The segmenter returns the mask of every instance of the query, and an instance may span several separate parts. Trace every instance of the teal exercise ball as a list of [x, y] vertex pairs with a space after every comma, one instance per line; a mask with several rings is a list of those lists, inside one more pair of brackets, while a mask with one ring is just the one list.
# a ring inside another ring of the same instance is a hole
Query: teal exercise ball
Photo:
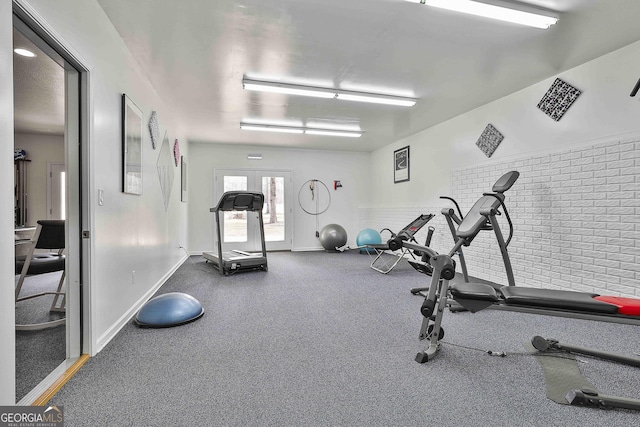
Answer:
[[[359, 232], [356, 238], [356, 245], [359, 247], [367, 245], [380, 244], [382, 243], [382, 238], [379, 232], [371, 228], [365, 228]], [[360, 248], [360, 253], [375, 253], [374, 249], [370, 248]]]
[[319, 234], [319, 239], [321, 244], [325, 250], [330, 251], [337, 251], [337, 248], [344, 246], [347, 242], [347, 233], [345, 229], [341, 226], [337, 224], [328, 224], [322, 228]]

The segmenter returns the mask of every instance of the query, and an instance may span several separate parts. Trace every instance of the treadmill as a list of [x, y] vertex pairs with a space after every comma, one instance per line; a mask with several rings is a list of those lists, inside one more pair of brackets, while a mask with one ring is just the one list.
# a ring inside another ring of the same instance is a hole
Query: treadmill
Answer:
[[[204, 252], [203, 256], [207, 261], [211, 261], [219, 270], [224, 275], [229, 275], [240, 271], [255, 270], [267, 271], [267, 256], [262, 211], [264, 203], [264, 196], [261, 192], [238, 191], [230, 191], [224, 193], [215, 208], [210, 208], [210, 212], [214, 212], [215, 216], [217, 239], [217, 253], [211, 252]], [[262, 252], [254, 253], [238, 250], [234, 250], [222, 252], [222, 244], [223, 238], [220, 225], [220, 212], [225, 212], [228, 211], [240, 211], [257, 212], [259, 222]]]

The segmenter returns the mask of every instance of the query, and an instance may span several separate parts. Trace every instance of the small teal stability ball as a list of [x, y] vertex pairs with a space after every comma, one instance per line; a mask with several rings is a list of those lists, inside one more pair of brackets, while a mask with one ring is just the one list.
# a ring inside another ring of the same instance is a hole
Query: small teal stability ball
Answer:
[[204, 313], [204, 309], [198, 300], [187, 294], [175, 292], [160, 295], [153, 298], [146, 302], [137, 314], [135, 318], [135, 322], [138, 326], [148, 328], [162, 328], [182, 325], [193, 321], [201, 317]]
[[321, 244], [325, 250], [330, 251], [337, 251], [336, 247], [337, 248], [344, 246], [347, 242], [347, 233], [345, 229], [341, 226], [337, 224], [328, 224], [322, 228], [319, 234], [319, 239]]
[[[381, 236], [379, 232], [373, 229], [369, 228], [365, 228], [358, 233], [356, 240], [356, 245], [360, 247], [370, 244], [381, 244], [382, 240]], [[373, 253], [376, 251], [371, 248], [360, 248], [360, 253]]]

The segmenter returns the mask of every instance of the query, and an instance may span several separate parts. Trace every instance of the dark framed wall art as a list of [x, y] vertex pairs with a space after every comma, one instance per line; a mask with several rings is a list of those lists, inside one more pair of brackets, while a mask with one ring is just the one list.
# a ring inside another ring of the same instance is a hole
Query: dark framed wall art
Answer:
[[408, 181], [410, 180], [410, 148], [411, 147], [407, 146], [400, 149], [394, 151], [394, 183], [398, 183]]

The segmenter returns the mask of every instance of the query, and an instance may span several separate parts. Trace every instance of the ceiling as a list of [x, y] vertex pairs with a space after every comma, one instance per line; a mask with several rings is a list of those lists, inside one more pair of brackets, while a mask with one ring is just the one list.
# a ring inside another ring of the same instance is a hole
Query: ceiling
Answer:
[[13, 33], [13, 40], [14, 48], [23, 48], [35, 53], [36, 57], [30, 58], [14, 54], [14, 126], [15, 132], [41, 134], [62, 135], [64, 131], [64, 68], [41, 50], [26, 37], [14, 28]]
[[[527, 4], [557, 12], [560, 21], [546, 31], [455, 13], [400, 0], [140, 0], [97, 0], [165, 103], [172, 106], [188, 141], [341, 150], [372, 151], [631, 43], [640, 40], [640, 2], [632, 0], [528, 0]], [[414, 107], [398, 107], [248, 91], [242, 89], [242, 77], [360, 91], [378, 92], [420, 98]], [[282, 134], [240, 130], [240, 121], [266, 121], [318, 127], [335, 125], [365, 131], [361, 138]]]

